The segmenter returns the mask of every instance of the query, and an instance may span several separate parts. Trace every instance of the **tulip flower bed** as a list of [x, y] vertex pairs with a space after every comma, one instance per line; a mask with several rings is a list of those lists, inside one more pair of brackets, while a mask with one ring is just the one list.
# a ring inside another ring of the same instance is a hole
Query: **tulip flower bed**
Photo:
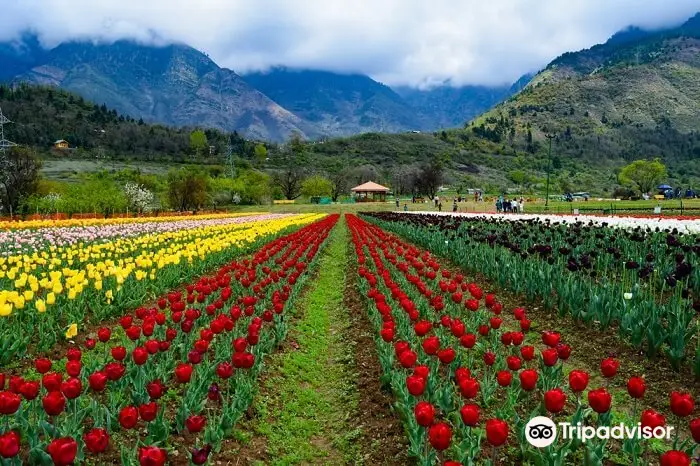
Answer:
[[[638, 464], [689, 465], [700, 436], [700, 424], [691, 393], [675, 392], [667, 394], [671, 418], [644, 406], [645, 380], [641, 377], [630, 377], [625, 395], [614, 397], [607, 383], [593, 386], [594, 374], [571, 367], [566, 363], [574, 349], [566, 343], [566, 336], [552, 330], [534, 333], [525, 308], [505, 309], [494, 294], [486, 294], [477, 283], [468, 283], [463, 275], [446, 269], [434, 256], [357, 217], [348, 215], [347, 219], [357, 257], [360, 291], [366, 298], [384, 376], [395, 394], [397, 407], [407, 430], [410, 454], [421, 464], [480, 464], [505, 458], [504, 464], [528, 463], [547, 465], [576, 464]], [[653, 428], [672, 424], [678, 434], [668, 440], [646, 440], [636, 437], [627, 440], [579, 439], [558, 439], [551, 445], [538, 450], [526, 441], [525, 424], [536, 415], [550, 416], [554, 421], [598, 428], [624, 422], [631, 427]], [[600, 370], [604, 381], [616, 376], [621, 361], [601, 356]]]
[[54, 464], [60, 466], [74, 463], [164, 465], [168, 459], [203, 464], [217, 451], [251, 401], [264, 356], [274, 350], [288, 330], [284, 313], [294, 301], [338, 217], [333, 215], [267, 243], [250, 257], [229, 262], [212, 275], [205, 275], [193, 281], [182, 290], [174, 290], [157, 299], [154, 307], [141, 307], [121, 318], [118, 326], [100, 328], [77, 345], [69, 346], [62, 360], [36, 359], [32, 368], [22, 373], [0, 375], [0, 458], [4, 464]]
[[498, 282], [501, 286], [526, 295], [531, 301], [539, 297], [548, 309], [556, 307], [561, 314], [569, 314], [576, 319], [605, 329], [615, 324], [621, 337], [652, 357], [664, 353], [676, 369], [695, 356], [694, 370], [700, 378], [700, 322], [697, 315], [700, 310], [700, 236], [671, 230], [661, 231], [637, 228], [631, 230], [579, 223], [555, 224], [536, 220], [518, 221], [455, 216], [411, 215], [391, 213], [368, 214], [380, 225], [450, 259], [456, 264], [484, 274]]
[[[13, 335], [13, 339], [3, 338], [0, 342], [0, 364], [6, 364], [26, 352], [31, 344], [42, 353], [66, 338], [71, 338], [80, 331], [80, 327], [91, 320], [98, 322], [141, 304], [146, 298], [156, 296], [166, 290], [229, 261], [234, 257], [285, 230], [317, 220], [321, 215], [298, 215], [288, 216], [269, 215], [242, 218], [247, 221], [240, 222], [236, 219], [187, 221], [184, 225], [192, 228], [168, 230], [164, 222], [153, 233], [113, 238], [105, 241], [69, 243], [64, 246], [47, 246], [30, 254], [9, 255], [0, 259], [0, 335]], [[42, 338], [36, 341], [35, 334], [41, 334]]]

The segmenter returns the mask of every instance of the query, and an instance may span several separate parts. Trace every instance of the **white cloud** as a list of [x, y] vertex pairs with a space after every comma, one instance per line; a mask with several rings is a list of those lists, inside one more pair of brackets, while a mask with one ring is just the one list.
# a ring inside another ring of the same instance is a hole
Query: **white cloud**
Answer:
[[132, 38], [147, 42], [174, 41], [186, 43], [207, 53], [219, 64], [241, 72], [282, 64], [293, 67], [306, 67], [365, 73], [388, 84], [423, 85], [450, 79], [454, 84], [496, 84], [512, 82], [525, 72], [537, 70], [562, 52], [581, 49], [603, 41], [615, 32], [631, 24], [652, 28], [680, 23], [700, 9], [696, 0], [522, 0], [197, 0], [4, 0], [3, 14], [0, 18], [0, 40], [9, 39], [28, 29], [37, 32], [44, 43], [50, 46], [67, 39], [94, 38], [109, 40]]

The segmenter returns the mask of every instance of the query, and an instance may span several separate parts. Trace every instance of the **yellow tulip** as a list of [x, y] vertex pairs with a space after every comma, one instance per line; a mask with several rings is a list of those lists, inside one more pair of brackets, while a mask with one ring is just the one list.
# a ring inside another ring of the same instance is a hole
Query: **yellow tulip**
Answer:
[[46, 310], [46, 305], [43, 299], [37, 299], [35, 302], [35, 307], [39, 313], [44, 313]]
[[51, 292], [47, 294], [46, 298], [46, 302], [48, 305], [52, 305], [56, 303], [55, 302], [56, 298], [54, 293], [52, 292]]
[[4, 317], [9, 316], [12, 312], [12, 308], [11, 304], [7, 303], [0, 305], [0, 317]]
[[65, 334], [66, 339], [70, 339], [74, 337], [78, 334], [78, 328], [77, 324], [73, 323], [68, 328]]

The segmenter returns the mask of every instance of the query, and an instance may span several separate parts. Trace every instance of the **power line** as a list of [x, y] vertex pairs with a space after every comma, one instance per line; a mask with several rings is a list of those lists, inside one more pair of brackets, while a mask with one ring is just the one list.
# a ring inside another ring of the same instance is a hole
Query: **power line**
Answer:
[[6, 139], [4, 132], [4, 125], [12, 123], [7, 117], [5, 117], [0, 107], [0, 152], [5, 153], [5, 150], [15, 146], [17, 146], [17, 144]]

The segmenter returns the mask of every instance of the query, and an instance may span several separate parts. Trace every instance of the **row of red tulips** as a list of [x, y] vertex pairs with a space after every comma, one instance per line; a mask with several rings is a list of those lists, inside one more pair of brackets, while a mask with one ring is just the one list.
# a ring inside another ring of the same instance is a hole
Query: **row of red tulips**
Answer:
[[[168, 454], [182, 447], [171, 443], [173, 434], [186, 435], [192, 464], [206, 464], [252, 401], [256, 377], [262, 366], [263, 357], [275, 348], [286, 334], [287, 328], [284, 312], [292, 303], [337, 219], [336, 214], [266, 244], [251, 257], [233, 262], [185, 287], [159, 298], [153, 307], [143, 307], [121, 318], [118, 326], [101, 328], [79, 345], [70, 346], [61, 360], [35, 359], [34, 367], [17, 374], [0, 374], [0, 458], [4, 464], [42, 464], [69, 465], [91, 457], [99, 463], [109, 462], [110, 455], [119, 455], [123, 464], [161, 465], [167, 462]], [[111, 442], [116, 434], [119, 442]], [[117, 452], [116, 443], [123, 445]]]
[[[614, 454], [631, 464], [654, 461], [650, 445], [638, 436], [615, 445], [604, 439], [593, 440], [568, 439], [538, 450], [526, 442], [525, 426], [531, 417], [544, 414], [558, 422], [580, 423], [584, 426], [602, 427], [621, 422], [653, 429], [667, 424], [666, 418], [654, 409], [639, 410], [647, 387], [642, 377], [633, 377], [626, 382], [626, 393], [617, 394], [610, 380], [616, 377], [620, 362], [612, 358], [603, 359], [600, 368], [605, 383], [598, 387], [588, 387], [597, 374], [569, 368], [566, 362], [574, 349], [555, 331], [534, 332], [525, 308], [515, 308], [510, 316], [503, 315], [504, 307], [494, 294], [486, 294], [478, 284], [466, 282], [464, 276], [445, 269], [435, 257], [354, 216], [347, 216], [357, 257], [361, 288], [367, 299], [371, 318], [377, 330], [377, 343], [381, 363], [397, 399], [397, 406], [405, 423], [412, 455], [422, 464], [432, 464], [439, 459], [450, 465], [468, 464], [489, 459], [494, 462], [504, 455], [511, 461], [526, 461], [551, 465], [584, 460], [589, 464], [601, 464]], [[691, 419], [695, 404], [692, 394], [673, 392], [670, 396], [670, 410], [674, 415], [676, 436], [666, 444], [667, 450], [657, 459], [664, 465], [687, 465], [700, 437], [700, 419]], [[622, 400], [619, 407], [613, 406], [613, 396]]]

